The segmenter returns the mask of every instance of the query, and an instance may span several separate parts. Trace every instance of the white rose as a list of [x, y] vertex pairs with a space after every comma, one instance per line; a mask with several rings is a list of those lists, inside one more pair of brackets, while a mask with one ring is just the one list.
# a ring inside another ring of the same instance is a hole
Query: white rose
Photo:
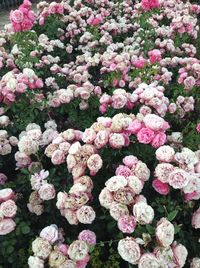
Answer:
[[129, 211], [126, 205], [115, 202], [113, 202], [110, 207], [110, 215], [117, 221], [123, 216], [129, 215]]
[[154, 254], [148, 253], [144, 253], [146, 254], [143, 254], [139, 261], [138, 266], [138, 268], [160, 268], [160, 264], [159, 261]]
[[110, 192], [113, 192], [119, 190], [121, 188], [123, 188], [127, 185], [127, 181], [125, 177], [123, 176], [114, 176], [112, 177], [108, 180], [107, 181], [105, 184], [107, 188]]
[[6, 83], [6, 87], [10, 90], [13, 91], [15, 91], [17, 83], [17, 80], [14, 78], [13, 78], [9, 79], [10, 80]]
[[128, 185], [131, 189], [132, 188], [135, 194], [140, 194], [143, 188], [143, 184], [142, 184], [141, 180], [137, 179], [139, 178], [135, 176], [129, 176], [128, 178], [127, 176]]
[[52, 248], [49, 242], [43, 239], [38, 237], [38, 238], [35, 239], [32, 243], [32, 249], [35, 255], [36, 256], [40, 258], [45, 260], [50, 254], [52, 249]]
[[30, 256], [28, 259], [28, 262], [29, 268], [44, 268], [44, 262], [43, 260], [39, 258], [34, 256]]
[[114, 200], [112, 193], [105, 187], [106, 188], [102, 189], [101, 193], [99, 195], [99, 201], [101, 205], [102, 206], [108, 209], [109, 209]]
[[132, 264], [137, 264], [137, 263], [139, 260], [141, 255], [140, 251], [140, 247], [139, 246], [132, 237], [127, 237], [119, 241], [118, 246], [118, 252], [121, 257], [126, 261]]
[[71, 245], [70, 245], [68, 250], [68, 254], [70, 258], [71, 259], [75, 261], [79, 261], [84, 259], [87, 256], [88, 252], [88, 247], [86, 242], [79, 240], [74, 241]]
[[192, 259], [192, 264], [191, 262], [190, 268], [200, 268], [200, 258], [196, 258], [198, 257]]
[[167, 218], [163, 218], [157, 223], [156, 232], [156, 237], [159, 244], [164, 247], [167, 247], [171, 245], [174, 239], [174, 228], [173, 224], [166, 219]]
[[154, 217], [154, 212], [153, 208], [144, 202], [137, 202], [133, 207], [133, 214], [135, 217], [137, 222], [138, 222], [143, 225], [151, 223]]
[[24, 68], [23, 70], [23, 74], [27, 76], [29, 77], [27, 78], [33, 78], [35, 75], [35, 73], [32, 69], [28, 68]]

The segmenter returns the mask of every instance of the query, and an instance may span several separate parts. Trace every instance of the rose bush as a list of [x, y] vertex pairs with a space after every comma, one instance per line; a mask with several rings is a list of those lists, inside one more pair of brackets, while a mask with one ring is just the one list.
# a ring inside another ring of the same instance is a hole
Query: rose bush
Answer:
[[96, 0], [65, 0], [49, 3], [42, 1], [38, 3], [36, 12], [32, 12], [32, 3], [28, 0], [24, 0], [20, 7], [10, 12], [10, 22], [0, 34], [0, 244], [0, 267], [26, 268], [41, 268], [45, 267], [64, 268], [104, 267], [109, 268], [130, 267], [149, 268], [186, 267], [197, 268], [200, 264], [200, 210], [199, 206], [200, 194], [200, 97], [199, 93], [200, 79], [200, 31], [199, 27], [200, 5], [194, 1], [174, 0]]

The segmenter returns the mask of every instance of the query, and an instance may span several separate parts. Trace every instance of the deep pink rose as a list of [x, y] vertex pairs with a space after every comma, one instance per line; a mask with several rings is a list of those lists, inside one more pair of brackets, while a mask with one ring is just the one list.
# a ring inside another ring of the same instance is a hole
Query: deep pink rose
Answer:
[[153, 64], [160, 61], [161, 59], [161, 52], [157, 49], [155, 49], [148, 52], [149, 59], [150, 57], [150, 62]]
[[21, 22], [22, 31], [30, 30], [33, 26], [33, 22], [29, 19], [24, 19], [22, 23]]
[[148, 128], [142, 128], [137, 134], [137, 138], [140, 143], [149, 144], [154, 138], [154, 131]]
[[13, 10], [15, 11], [11, 11], [10, 15], [10, 19], [12, 23], [16, 23], [18, 24], [22, 22], [24, 18], [24, 15], [22, 11], [18, 10]]
[[155, 136], [151, 143], [151, 145], [155, 148], [157, 148], [161, 146], [165, 143], [166, 139], [166, 134], [162, 132], [158, 132]]
[[152, 183], [153, 188], [159, 193], [162, 195], [167, 195], [169, 192], [169, 185], [166, 183], [164, 183], [157, 179], [154, 179]]
[[133, 62], [134, 67], [139, 68], [143, 68], [146, 62], [146, 61], [147, 60], [142, 57], [139, 58]]

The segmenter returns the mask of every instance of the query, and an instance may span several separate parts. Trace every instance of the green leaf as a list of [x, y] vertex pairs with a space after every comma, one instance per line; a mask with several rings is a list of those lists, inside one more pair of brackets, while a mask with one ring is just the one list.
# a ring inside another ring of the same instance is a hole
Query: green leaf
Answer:
[[7, 253], [9, 254], [13, 252], [14, 251], [14, 247], [13, 246], [9, 246], [6, 250]]
[[170, 212], [167, 217], [168, 220], [171, 221], [174, 219], [175, 219], [176, 215], [178, 214], [178, 210], [173, 210], [175, 211]]
[[148, 224], [147, 223], [146, 228], [149, 234], [154, 234], [155, 232], [154, 226], [153, 228], [152, 226]]
[[30, 231], [30, 227], [28, 226], [23, 226], [21, 230], [23, 234], [28, 234]]

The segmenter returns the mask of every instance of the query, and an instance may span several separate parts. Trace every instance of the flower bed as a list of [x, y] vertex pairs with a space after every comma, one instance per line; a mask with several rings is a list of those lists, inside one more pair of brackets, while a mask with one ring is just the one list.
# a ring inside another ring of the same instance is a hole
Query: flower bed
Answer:
[[134, 1], [82, 0], [38, 3], [37, 13], [32, 11], [32, 5], [29, 0], [25, 0], [20, 7], [10, 12], [10, 22], [0, 34], [0, 244], [0, 267], [63, 268], [105, 267], [174, 268], [188, 267], [200, 268], [200, 204], [200, 97], [199, 93], [200, 79], [200, 34], [199, 23], [200, 5], [180, 0], [148, 0]]

